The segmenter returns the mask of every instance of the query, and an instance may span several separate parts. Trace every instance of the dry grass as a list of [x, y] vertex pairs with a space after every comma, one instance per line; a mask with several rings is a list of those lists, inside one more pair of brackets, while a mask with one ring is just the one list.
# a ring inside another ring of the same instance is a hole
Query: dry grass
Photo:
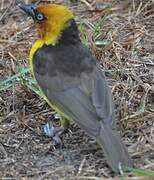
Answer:
[[[108, 0], [102, 2], [101, 0], [91, 1], [83, 0], [72, 8], [72, 3], [69, 4], [76, 14], [80, 29], [82, 30], [81, 35], [83, 42], [90, 47], [102, 66], [111, 85], [116, 107], [117, 120], [123, 140], [128, 146], [130, 154], [135, 163], [136, 167], [144, 169], [143, 173], [134, 171], [125, 175], [126, 179], [141, 179], [138, 175], [146, 175], [150, 178], [146, 172], [154, 172], [154, 47], [154, 33], [153, 29], [154, 25], [154, 5], [153, 1], [135, 0], [120, 1]], [[0, 176], [15, 179], [25, 178], [40, 179], [100, 179], [113, 176], [106, 164], [102, 152], [90, 138], [76, 125], [72, 125], [71, 129], [72, 133], [64, 135], [63, 140], [65, 145], [63, 158], [57, 151], [52, 149], [53, 145], [52, 140], [42, 136], [41, 130], [41, 125], [51, 119], [53, 113], [43, 100], [29, 89], [21, 76], [20, 76], [3, 91], [0, 92]], [[31, 46], [36, 38], [36, 33], [32, 21], [21, 13], [17, 7], [19, 1], [11, 0], [0, 1], [0, 71], [1, 83], [5, 79], [21, 72], [21, 68], [26, 68], [28, 65], [28, 54]], [[31, 76], [26, 73], [26, 77]], [[117, 179], [120, 177], [113, 177]]]

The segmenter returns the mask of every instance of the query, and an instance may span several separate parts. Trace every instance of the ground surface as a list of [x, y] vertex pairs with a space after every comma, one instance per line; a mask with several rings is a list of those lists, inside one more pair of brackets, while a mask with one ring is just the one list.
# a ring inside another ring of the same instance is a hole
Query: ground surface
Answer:
[[[24, 74], [22, 69], [28, 67], [28, 54], [31, 46], [36, 38], [36, 32], [33, 26], [33, 22], [19, 11], [17, 7], [20, 1], [16, 0], [0, 0], [0, 81], [1, 79], [0, 90], [0, 177], [10, 179], [101, 179], [109, 177], [120, 178], [114, 176], [107, 165], [102, 151], [93, 140], [88, 137], [76, 124], [72, 124], [70, 128], [71, 132], [64, 135], [63, 140], [64, 144], [62, 157], [59, 151], [54, 149], [53, 142], [51, 139], [43, 136], [41, 130], [42, 125], [49, 121], [54, 113], [40, 97], [31, 90], [35, 90], [27, 83], [26, 78], [30, 77], [30, 73]], [[154, 27], [154, 3], [152, 1], [137, 0], [117, 1], [109, 0], [103, 1], [99, 0], [91, 2], [84, 0], [77, 4], [66, 1], [70, 7], [74, 10], [79, 27], [81, 31], [81, 37], [84, 43], [89, 46], [103, 67], [111, 86], [116, 107], [118, 127], [124, 142], [125, 142], [136, 167], [144, 169], [144, 172], [154, 172]], [[132, 172], [125, 175], [125, 179], [135, 178], [141, 179], [136, 172]], [[10, 77], [14, 77], [15, 73], [19, 75], [15, 80], [11, 80]], [[10, 78], [8, 82], [4, 83], [6, 78]], [[21, 76], [21, 71], [24, 75]]]

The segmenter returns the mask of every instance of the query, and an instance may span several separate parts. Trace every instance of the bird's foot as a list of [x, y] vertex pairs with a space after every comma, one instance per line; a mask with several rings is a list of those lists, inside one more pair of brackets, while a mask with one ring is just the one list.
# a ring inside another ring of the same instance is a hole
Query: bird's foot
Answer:
[[56, 147], [60, 147], [61, 150], [63, 145], [61, 138], [60, 137], [65, 131], [65, 129], [61, 127], [57, 127], [52, 124], [51, 122], [47, 122], [43, 127], [43, 134], [46, 136], [51, 137], [54, 141], [54, 146]]

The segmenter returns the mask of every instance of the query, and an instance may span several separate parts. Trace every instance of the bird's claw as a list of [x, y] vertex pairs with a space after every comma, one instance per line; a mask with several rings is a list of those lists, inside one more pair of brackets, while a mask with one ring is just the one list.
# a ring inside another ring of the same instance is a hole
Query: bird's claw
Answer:
[[43, 134], [49, 137], [53, 138], [54, 142], [54, 145], [55, 147], [60, 146], [61, 149], [63, 144], [62, 142], [60, 138], [60, 137], [63, 133], [65, 130], [65, 129], [61, 127], [57, 127], [53, 126], [54, 125], [50, 122], [46, 123], [43, 127]]

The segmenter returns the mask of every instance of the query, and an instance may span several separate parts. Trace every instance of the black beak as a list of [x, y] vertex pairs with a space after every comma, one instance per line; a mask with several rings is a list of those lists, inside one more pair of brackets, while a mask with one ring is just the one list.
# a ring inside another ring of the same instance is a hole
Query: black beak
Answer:
[[36, 6], [33, 4], [21, 4], [17, 6], [22, 10], [28, 15], [32, 17], [34, 21], [36, 18]]

